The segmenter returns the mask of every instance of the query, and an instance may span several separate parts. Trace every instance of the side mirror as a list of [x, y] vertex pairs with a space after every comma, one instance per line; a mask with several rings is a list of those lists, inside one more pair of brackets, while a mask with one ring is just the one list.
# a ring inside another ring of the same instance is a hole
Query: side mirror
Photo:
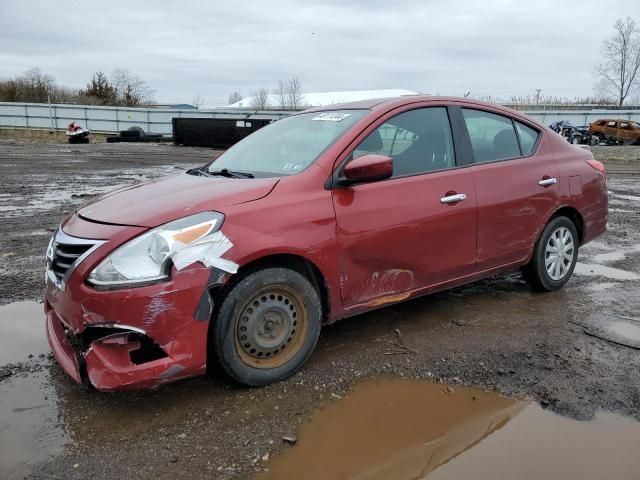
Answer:
[[359, 183], [378, 181], [386, 179], [392, 176], [393, 172], [393, 162], [391, 158], [386, 156], [374, 154], [366, 154], [351, 161], [345, 166], [339, 182], [340, 186], [346, 186]]

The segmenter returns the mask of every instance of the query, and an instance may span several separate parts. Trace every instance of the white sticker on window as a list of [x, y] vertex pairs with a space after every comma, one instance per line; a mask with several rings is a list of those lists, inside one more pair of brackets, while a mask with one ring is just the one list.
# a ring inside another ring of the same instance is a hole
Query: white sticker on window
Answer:
[[296, 171], [301, 169], [303, 165], [299, 164], [289, 163], [285, 163], [280, 166], [281, 171]]
[[327, 121], [338, 122], [351, 115], [350, 113], [323, 112], [311, 119], [317, 121]]

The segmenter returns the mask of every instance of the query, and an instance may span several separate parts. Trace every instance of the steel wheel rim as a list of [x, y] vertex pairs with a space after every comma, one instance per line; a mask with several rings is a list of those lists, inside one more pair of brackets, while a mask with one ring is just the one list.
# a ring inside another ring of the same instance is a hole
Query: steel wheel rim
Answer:
[[243, 362], [252, 367], [266, 369], [280, 367], [292, 359], [301, 349], [307, 336], [308, 326], [308, 313], [303, 301], [299, 294], [287, 286], [276, 286], [262, 289], [244, 304], [236, 321], [235, 336], [236, 351]]
[[568, 273], [573, 263], [575, 254], [575, 246], [573, 236], [570, 230], [565, 227], [559, 227], [551, 233], [545, 249], [545, 268], [547, 273], [552, 280], [557, 281], [562, 280]]

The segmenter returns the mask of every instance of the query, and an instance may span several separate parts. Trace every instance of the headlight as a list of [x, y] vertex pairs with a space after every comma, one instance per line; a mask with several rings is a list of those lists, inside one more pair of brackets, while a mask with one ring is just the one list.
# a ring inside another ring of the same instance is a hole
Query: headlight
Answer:
[[150, 283], [168, 278], [172, 261], [178, 269], [200, 260], [206, 264], [206, 257], [212, 257], [221, 262], [236, 265], [219, 257], [233, 245], [220, 231], [224, 218], [223, 214], [216, 212], [206, 212], [179, 219], [158, 227], [126, 243], [114, 251], [97, 266], [89, 275], [88, 282], [97, 286], [112, 286]]

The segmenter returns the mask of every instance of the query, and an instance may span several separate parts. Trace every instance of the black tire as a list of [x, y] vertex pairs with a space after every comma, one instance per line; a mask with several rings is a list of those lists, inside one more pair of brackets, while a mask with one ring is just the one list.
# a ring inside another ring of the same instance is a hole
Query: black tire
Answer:
[[582, 137], [579, 135], [575, 135], [571, 140], [571, 144], [576, 145], [578, 145], [582, 143]]
[[595, 146], [599, 145], [600, 141], [601, 141], [599, 137], [596, 135], [592, 135], [590, 138], [589, 143], [591, 146]]
[[[531, 287], [537, 291], [554, 291], [563, 287], [571, 277], [577, 261], [579, 239], [576, 227], [568, 217], [560, 216], [552, 219], [547, 225], [543, 231], [534, 248], [533, 256], [528, 264], [521, 268], [522, 273], [524, 278]], [[573, 246], [572, 255], [572, 260], [565, 273], [561, 278], [557, 279], [552, 278], [545, 265], [547, 258], [547, 247], [552, 236], [561, 229], [565, 229], [570, 233]]]
[[[237, 282], [225, 296], [214, 318], [209, 340], [209, 353], [217, 358], [219, 364], [228, 376], [239, 383], [249, 386], [262, 386], [283, 380], [296, 372], [309, 357], [317, 344], [322, 322], [322, 307], [318, 293], [312, 284], [301, 273], [285, 268], [266, 268], [249, 274]], [[267, 333], [278, 337], [264, 337], [267, 322], [271, 322], [271, 327]], [[276, 324], [277, 335], [272, 333], [274, 320]], [[264, 346], [267, 342], [276, 342], [272, 345]]]

